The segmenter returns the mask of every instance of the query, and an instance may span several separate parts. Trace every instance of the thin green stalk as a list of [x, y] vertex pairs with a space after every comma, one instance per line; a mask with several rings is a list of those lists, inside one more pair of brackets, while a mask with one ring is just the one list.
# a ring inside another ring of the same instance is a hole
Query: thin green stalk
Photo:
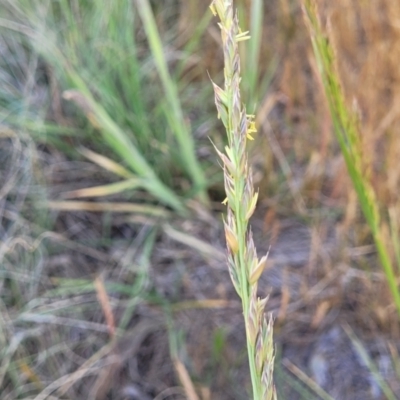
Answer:
[[384, 239], [381, 213], [375, 193], [371, 183], [365, 175], [365, 166], [362, 159], [360, 138], [356, 119], [347, 107], [334, 63], [334, 53], [326, 36], [322, 31], [318, 16], [315, 0], [303, 0], [305, 21], [309, 30], [314, 52], [331, 113], [335, 134], [340, 146], [348, 171], [359, 200], [362, 211], [373, 235], [379, 258], [383, 268], [397, 311], [400, 317], [400, 293], [397, 286], [397, 281], [390, 255], [390, 245]]
[[148, 0], [137, 0], [138, 4], [138, 8], [152, 53], [171, 112], [167, 112], [168, 122], [171, 128], [174, 133], [181, 151], [181, 155], [189, 174], [193, 181], [200, 197], [205, 202], [207, 202], [206, 186], [207, 186], [205, 177], [201, 167], [196, 157], [193, 137], [189, 131], [185, 122], [180, 104], [177, 88], [171, 78], [165, 58], [160, 37], [152, 11]]
[[[250, 307], [249, 300], [249, 289], [248, 280], [246, 274], [247, 267], [245, 261], [245, 241], [240, 239], [239, 244], [238, 254], [236, 262], [241, 273], [241, 292], [242, 306], [245, 323], [249, 320], [249, 311]], [[253, 390], [253, 393], [259, 393], [260, 391], [259, 385], [260, 383], [257, 379], [257, 371], [255, 363], [255, 350], [253, 345], [246, 334], [246, 341], [250, 372]], [[237, 219], [237, 226], [238, 238], [245, 237], [245, 233], [247, 229], [247, 224], [243, 222], [239, 215]], [[241, 210], [241, 207], [239, 193], [235, 195], [236, 204], [235, 206], [236, 210]]]
[[384, 379], [378, 368], [371, 359], [363, 345], [352, 330], [350, 326], [344, 325], [343, 327], [346, 333], [350, 338], [357, 353], [363, 362], [367, 367], [373, 376], [376, 382], [384, 394], [387, 400], [396, 400], [396, 397], [388, 383]]
[[391, 234], [392, 241], [394, 246], [394, 250], [397, 263], [398, 271], [399, 273], [400, 271], [400, 247], [399, 226], [399, 215], [396, 211], [396, 207], [393, 207], [389, 209], [389, 218]]

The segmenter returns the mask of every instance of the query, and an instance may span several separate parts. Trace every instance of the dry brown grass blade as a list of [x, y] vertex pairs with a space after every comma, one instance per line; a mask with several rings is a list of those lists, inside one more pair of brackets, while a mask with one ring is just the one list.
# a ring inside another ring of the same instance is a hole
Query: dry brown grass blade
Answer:
[[320, 303], [317, 308], [311, 323], [311, 328], [315, 329], [318, 328], [324, 319], [331, 307], [331, 302], [327, 300], [325, 300]]
[[62, 196], [65, 198], [70, 198], [93, 197], [102, 197], [120, 193], [127, 190], [133, 190], [141, 186], [141, 180], [136, 178], [133, 178], [126, 180], [109, 184], [75, 190], [63, 193]]
[[[100, 368], [96, 367], [96, 364], [104, 358], [110, 355], [113, 351], [117, 351], [119, 354], [123, 354], [124, 358], [132, 356], [138, 349], [145, 337], [150, 333], [157, 329], [161, 324], [157, 321], [143, 319], [131, 330], [125, 334], [122, 338], [116, 338], [103, 347], [80, 366], [76, 371], [71, 374], [66, 375], [60, 378], [51, 384], [38, 395], [34, 400], [43, 400], [47, 398], [47, 394], [58, 390], [58, 394], [62, 396], [69, 390], [74, 383], [89, 374], [96, 373]], [[110, 363], [106, 363], [101, 367], [103, 368], [107, 365], [115, 365], [115, 359]]]
[[240, 301], [234, 301], [219, 299], [205, 299], [203, 300], [194, 300], [184, 301], [177, 303], [171, 304], [171, 310], [175, 312], [192, 309], [214, 309], [227, 308], [240, 307]]
[[314, 382], [314, 380], [309, 377], [295, 365], [288, 360], [289, 359], [284, 359], [282, 362], [285, 367], [299, 379], [304, 383], [320, 397], [321, 399], [326, 400], [335, 400], [327, 393]]
[[109, 332], [111, 338], [115, 337], [115, 321], [111, 305], [110, 300], [105, 287], [103, 279], [101, 275], [100, 275], [95, 278], [94, 285], [96, 290], [96, 294], [103, 311], [105, 317]]
[[150, 333], [157, 328], [158, 324], [148, 320], [143, 320], [122, 338], [116, 338], [116, 341], [113, 341], [114, 346], [107, 357], [110, 362], [105, 365], [99, 373], [95, 383], [91, 389], [91, 394], [90, 398], [96, 400], [103, 400], [107, 398], [110, 389], [116, 385], [114, 381], [117, 377], [127, 359], [134, 357], [145, 337]]
[[284, 278], [282, 287], [281, 292], [281, 302], [280, 307], [278, 313], [277, 320], [280, 324], [281, 323], [286, 319], [288, 304], [289, 305], [291, 297], [290, 287], [289, 286], [285, 281], [286, 281], [287, 272], [285, 269], [284, 274]]
[[188, 373], [186, 368], [182, 362], [176, 357], [173, 358], [173, 363], [179, 378], [184, 389], [188, 400], [199, 400], [199, 398], [196, 392], [192, 381]]
[[123, 212], [143, 214], [165, 218], [169, 217], [169, 212], [162, 208], [148, 205], [118, 202], [95, 202], [73, 201], [50, 201], [45, 204], [49, 209], [64, 211], [80, 211], [103, 212]]
[[111, 172], [124, 178], [131, 178], [135, 175], [129, 171], [121, 165], [117, 163], [109, 158], [97, 153], [83, 147], [80, 148], [80, 153], [88, 159], [94, 163]]
[[90, 396], [89, 398], [95, 400], [103, 400], [107, 398], [107, 394], [109, 390], [112, 385], [112, 382], [115, 376], [115, 372], [119, 366], [114, 364], [105, 369], [101, 370], [97, 379], [91, 389]]
[[276, 104], [280, 102], [284, 103], [287, 101], [286, 97], [283, 93], [277, 92], [271, 94], [267, 94], [260, 105], [256, 113], [255, 122], [256, 122], [256, 126], [258, 126], [262, 125], [264, 121], [265, 121], [272, 110], [276, 105]]
[[76, 382], [86, 376], [93, 375], [102, 367], [100, 366], [94, 367], [80, 368], [77, 372], [79, 371], [79, 373], [74, 372], [70, 374], [65, 375], [51, 383], [41, 392], [32, 400], [44, 400], [48, 399], [50, 394], [59, 388], [64, 386], [70, 388]]
[[74, 102], [81, 110], [85, 114], [89, 121], [93, 126], [93, 127], [97, 129], [101, 129], [102, 125], [98, 119], [92, 105], [89, 100], [85, 96], [85, 95], [77, 90], [71, 89], [72, 90], [67, 90], [63, 92], [62, 97], [66, 100]]
[[24, 361], [19, 361], [18, 364], [19, 369], [38, 390], [42, 390], [43, 388], [43, 384], [39, 377], [38, 376], [30, 366]]

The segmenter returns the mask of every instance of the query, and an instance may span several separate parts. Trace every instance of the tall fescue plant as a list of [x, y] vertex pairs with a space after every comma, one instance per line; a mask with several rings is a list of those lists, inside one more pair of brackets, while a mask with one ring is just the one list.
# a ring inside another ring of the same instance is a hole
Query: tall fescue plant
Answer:
[[335, 55], [326, 34], [323, 32], [319, 18], [316, 2], [312, 0], [303, 0], [303, 7], [305, 20], [311, 39], [314, 52], [326, 95], [333, 123], [334, 132], [339, 144], [354, 188], [357, 194], [361, 208], [372, 234], [381, 263], [394, 301], [400, 317], [400, 297], [395, 270], [391, 257], [391, 253], [398, 253], [397, 246], [397, 232], [392, 223], [392, 238], [386, 235], [384, 226], [385, 214], [381, 211], [374, 188], [368, 178], [367, 172], [368, 168], [363, 157], [360, 132], [360, 125], [355, 114], [349, 108], [346, 103], [335, 63]]
[[257, 297], [257, 284], [266, 264], [267, 256], [258, 259], [251, 231], [248, 226], [249, 220], [255, 209], [258, 196], [254, 189], [252, 179], [252, 173], [248, 163], [246, 145], [247, 141], [255, 131], [254, 117], [246, 114], [246, 110], [241, 100], [240, 87], [240, 61], [238, 43], [249, 38], [246, 32], [240, 32], [237, 14], [233, 9], [232, 0], [214, 0], [210, 7], [213, 13], [219, 17], [224, 57], [224, 89], [213, 83], [218, 114], [226, 129], [228, 144], [225, 148], [225, 153], [216, 150], [223, 163], [227, 209], [227, 215], [224, 225], [227, 244], [229, 272], [234, 286], [241, 299], [245, 324], [248, 358], [254, 399], [261, 400], [277, 398], [273, 382], [273, 365], [274, 361], [272, 316], [266, 319], [264, 310], [267, 299], [261, 299]]

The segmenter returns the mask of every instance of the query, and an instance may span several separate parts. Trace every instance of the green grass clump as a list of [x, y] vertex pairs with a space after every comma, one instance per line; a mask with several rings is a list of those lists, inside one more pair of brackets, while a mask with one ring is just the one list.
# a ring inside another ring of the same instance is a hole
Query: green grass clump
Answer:
[[[52, 2], [18, 0], [7, 4], [0, 23], [0, 29], [13, 32], [35, 54], [45, 63], [47, 76], [57, 85], [53, 89], [62, 90], [64, 99], [72, 101], [75, 105], [68, 108], [78, 115], [84, 115], [89, 123], [81, 132], [84, 137], [74, 139], [74, 143], [90, 140], [92, 149], [126, 167], [131, 173], [128, 179], [137, 178], [134, 185], [123, 185], [125, 190], [145, 189], [156, 200], [180, 213], [184, 212], [184, 198], [195, 197], [207, 204], [207, 185], [204, 170], [197, 157], [192, 130], [181, 106], [182, 89], [177, 77], [172, 77], [168, 69], [172, 55], [165, 49], [148, 0], [137, 2], [123, 0], [116, 2], [80, 2], [63, 0]], [[194, 49], [202, 32], [197, 32], [196, 38], [190, 44]]]
[[241, 101], [240, 86], [240, 60], [238, 48], [238, 42], [248, 39], [247, 32], [240, 32], [237, 14], [233, 10], [232, 1], [214, 0], [211, 5], [211, 11], [221, 19], [220, 24], [224, 57], [224, 72], [225, 84], [224, 89], [214, 84], [215, 98], [218, 115], [226, 128], [228, 140], [228, 144], [225, 148], [225, 154], [217, 150], [218, 154], [223, 162], [227, 208], [227, 218], [224, 223], [228, 252], [228, 266], [231, 278], [236, 291], [241, 298], [246, 330], [247, 348], [254, 399], [260, 400], [277, 398], [273, 382], [273, 371], [274, 357], [272, 333], [272, 318], [265, 319], [264, 310], [267, 299], [261, 299], [257, 297], [257, 284], [266, 264], [267, 256], [258, 259], [251, 232], [247, 225], [256, 207], [258, 195], [254, 190], [251, 170], [248, 165], [246, 143], [255, 130], [252, 116], [248, 116]]

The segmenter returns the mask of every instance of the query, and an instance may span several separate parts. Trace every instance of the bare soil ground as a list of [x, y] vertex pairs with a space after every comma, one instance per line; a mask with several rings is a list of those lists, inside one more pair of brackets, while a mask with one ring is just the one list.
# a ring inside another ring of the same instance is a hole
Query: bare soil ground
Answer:
[[[139, 219], [131, 214], [43, 211], [44, 191], [53, 199], [69, 188], [71, 180], [85, 182], [107, 178], [91, 164], [71, 162], [55, 150], [35, 149], [30, 141], [13, 137], [1, 139], [1, 243], [2, 339], [5, 346], [17, 346], [14, 367], [26, 374], [26, 384], [56, 398], [87, 399], [110, 399], [185, 398], [176, 371], [178, 359], [184, 365], [205, 399], [245, 399], [249, 386], [240, 303], [232, 287], [224, 261], [225, 249], [220, 212], [211, 213], [195, 206], [192, 219], [163, 221]], [[369, 248], [350, 248], [337, 234], [334, 220], [324, 219], [319, 225], [288, 215], [275, 215], [271, 223], [268, 205], [261, 204], [252, 223], [254, 236], [260, 252], [270, 251], [269, 264], [260, 284], [260, 295], [270, 295], [268, 307], [275, 317], [275, 337], [277, 349], [277, 384], [283, 399], [320, 398], [299, 379], [298, 367], [335, 399], [383, 399], [378, 382], [343, 329], [353, 329], [381, 374], [400, 397], [400, 390], [392, 362], [399, 345], [396, 325], [383, 316], [379, 319], [373, 308], [384, 278], [379, 272], [366, 273], [351, 266], [356, 261], [375, 262]], [[99, 293], [94, 283], [100, 278], [107, 291], [116, 327], [126, 317], [126, 333], [112, 336]], [[154, 245], [146, 255], [146, 243], [152, 231], [156, 233]], [[33, 359], [29, 369], [21, 367], [25, 359]], [[5, 377], [3, 387], [7, 394], [10, 377]], [[12, 393], [3, 398], [12, 399]]]

